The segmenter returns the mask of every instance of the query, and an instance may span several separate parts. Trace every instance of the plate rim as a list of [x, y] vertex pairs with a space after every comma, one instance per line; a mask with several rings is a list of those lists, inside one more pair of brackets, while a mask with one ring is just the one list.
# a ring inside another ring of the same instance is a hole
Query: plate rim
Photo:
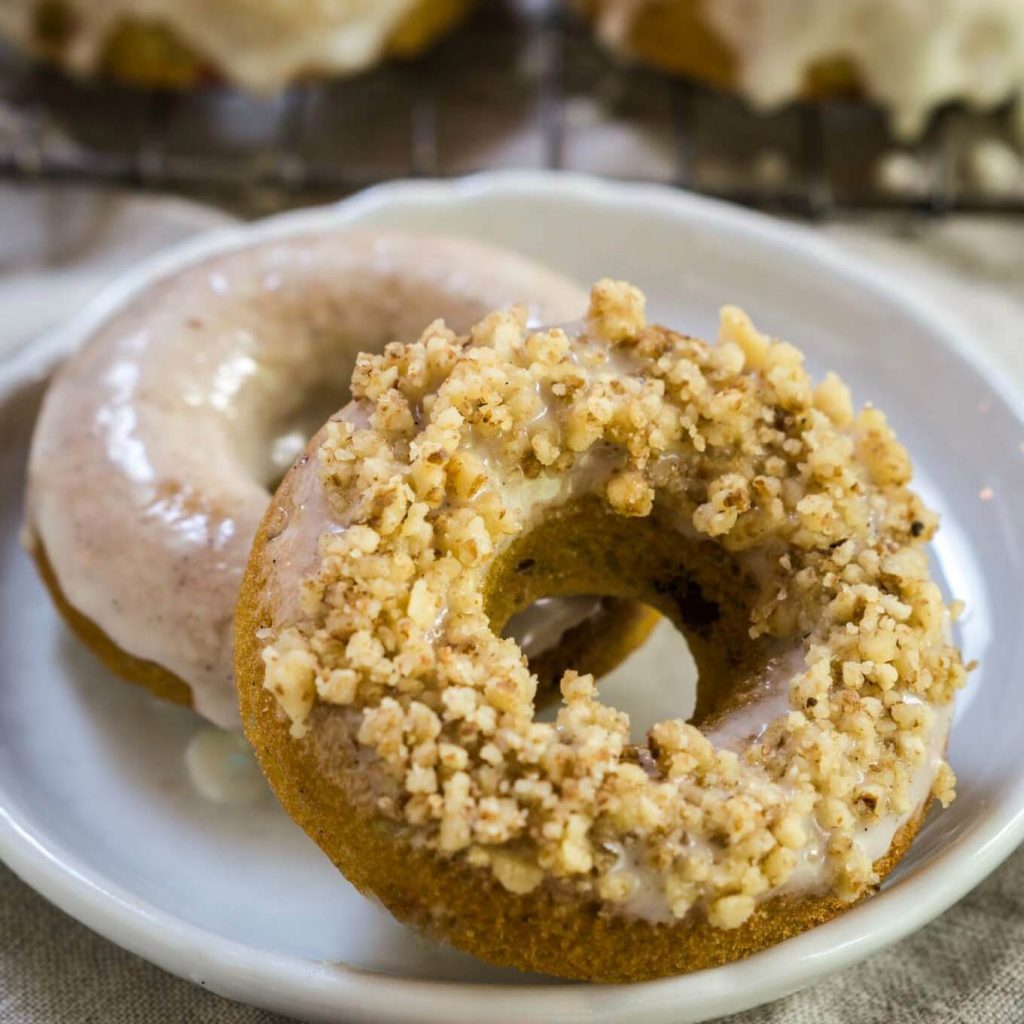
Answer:
[[[642, 1010], [650, 1020], [696, 1020], [769, 1002], [856, 962], [911, 933], [946, 910], [998, 866], [1024, 838], [1024, 776], [1007, 786], [970, 832], [902, 882], [826, 924], [744, 960], [712, 970], [629, 985], [598, 986], [567, 982], [485, 983], [404, 978], [262, 950], [193, 925], [137, 897], [79, 861], [72, 852], [23, 827], [0, 779], [0, 858], [30, 886], [94, 931], [165, 969], [226, 996], [282, 1012], [375, 1021], [467, 1022], [480, 1019], [479, 996], [485, 992], [494, 1012], [557, 1021], [628, 1019]], [[65, 323], [0, 361], [0, 403], [20, 387], [39, 380], [104, 318], [158, 278], [199, 259], [265, 240], [332, 224], [358, 229], [365, 217], [396, 203], [441, 205], [506, 196], [522, 198], [563, 195], [591, 206], [614, 204], [664, 211], [667, 206], [679, 217], [747, 233], [780, 250], [797, 251], [913, 319], [982, 378], [1024, 427], [1024, 395], [1009, 381], [989, 352], [968, 344], [974, 333], [950, 310], [935, 311], [922, 293], [808, 227], [658, 184], [616, 182], [571, 172], [499, 171], [446, 180], [401, 180], [382, 184], [338, 202], [284, 213], [257, 221], [216, 227], [149, 257], [115, 279]]]

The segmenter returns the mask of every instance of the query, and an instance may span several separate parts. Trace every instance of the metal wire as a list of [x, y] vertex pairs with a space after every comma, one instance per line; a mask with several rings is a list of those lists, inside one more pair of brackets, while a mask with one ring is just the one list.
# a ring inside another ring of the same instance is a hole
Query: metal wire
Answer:
[[939, 214], [963, 209], [1024, 216], [1024, 182], [996, 189], [972, 172], [971, 146], [996, 140], [1013, 159], [1007, 116], [946, 111], [913, 150], [895, 146], [878, 111], [854, 100], [796, 105], [771, 117], [754, 113], [735, 97], [614, 61], [595, 46], [589, 30], [564, 14], [561, 4], [534, 2], [491, 5], [417, 63], [378, 69], [350, 81], [297, 84], [276, 98], [256, 98], [213, 85], [182, 94], [129, 90], [106, 84], [73, 81], [0, 48], [0, 175], [15, 179], [105, 182], [209, 196], [220, 194], [244, 208], [287, 206], [326, 193], [337, 196], [396, 176], [449, 175], [508, 166], [571, 168], [616, 177], [661, 181], [753, 205], [816, 217], [873, 209], [907, 209]]

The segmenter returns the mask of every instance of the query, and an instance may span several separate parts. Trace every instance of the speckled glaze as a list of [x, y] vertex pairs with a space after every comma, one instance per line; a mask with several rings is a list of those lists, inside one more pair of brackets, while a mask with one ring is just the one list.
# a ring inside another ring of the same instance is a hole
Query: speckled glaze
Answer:
[[27, 517], [30, 542], [44, 549], [64, 599], [132, 657], [155, 663], [190, 685], [194, 708], [218, 725], [233, 726], [237, 719], [231, 665], [230, 619], [248, 550], [272, 487], [322, 420], [344, 400], [356, 353], [415, 336], [429, 321], [441, 317], [461, 330], [494, 307], [526, 301], [536, 321], [578, 316], [585, 299], [572, 283], [525, 260], [478, 243], [394, 233], [352, 234], [328, 232], [293, 237], [216, 256], [158, 281], [105, 321], [54, 378], [39, 419], [30, 460]]

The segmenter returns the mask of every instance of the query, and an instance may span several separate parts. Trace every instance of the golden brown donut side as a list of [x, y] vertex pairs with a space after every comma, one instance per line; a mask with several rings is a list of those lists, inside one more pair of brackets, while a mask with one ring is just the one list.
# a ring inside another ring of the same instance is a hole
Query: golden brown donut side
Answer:
[[[345, 712], [319, 703], [312, 712], [309, 732], [302, 740], [291, 737], [288, 720], [263, 685], [264, 669], [259, 631], [271, 624], [264, 598], [266, 583], [266, 541], [274, 510], [289, 503], [294, 476], [289, 473], [257, 535], [242, 586], [235, 621], [236, 681], [244, 729], [264, 772], [284, 808], [357, 888], [380, 899], [394, 916], [491, 963], [578, 980], [607, 983], [638, 981], [714, 967], [757, 952], [827, 921], [853, 906], [831, 895], [781, 896], [764, 902], [744, 924], [730, 931], [711, 927], [704, 916], [691, 915], [676, 924], [651, 923], [637, 918], [599, 914], [596, 901], [589, 912], [579, 913], [549, 882], [524, 895], [508, 892], [490, 872], [426, 851], [390, 822], [373, 813], [372, 799], [359, 781], [365, 777], [356, 745], [346, 728], [332, 729], [330, 719]], [[895, 867], [910, 845], [924, 817], [926, 806], [897, 833], [888, 853], [874, 864], [881, 880]], [[325, 734], [336, 738], [327, 754], [318, 743]]]
[[124, 681], [144, 688], [156, 697], [191, 708], [193, 702], [191, 689], [184, 681], [157, 663], [133, 656], [120, 647], [90, 619], [77, 610], [67, 601], [42, 543], [34, 536], [31, 541], [30, 552], [42, 579], [60, 615], [79, 640], [113, 673]]

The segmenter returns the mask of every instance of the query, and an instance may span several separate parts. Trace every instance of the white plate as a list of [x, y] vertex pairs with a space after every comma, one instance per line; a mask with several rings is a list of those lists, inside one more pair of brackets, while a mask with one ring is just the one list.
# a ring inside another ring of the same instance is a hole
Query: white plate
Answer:
[[[338, 206], [217, 233], [136, 269], [63, 330], [0, 372], [0, 651], [0, 855], [27, 881], [89, 926], [166, 968], [223, 994], [276, 1010], [323, 1020], [468, 1022], [482, 1020], [690, 1022], [777, 998], [897, 940], [941, 912], [996, 866], [1024, 835], [1024, 704], [1017, 696], [1024, 672], [1024, 642], [1019, 602], [1024, 584], [1024, 520], [1012, 508], [1024, 495], [1023, 403], [986, 365], [970, 338], [878, 268], [856, 262], [806, 230], [658, 187], [604, 184], [577, 176], [502, 174], [444, 183], [402, 183], [379, 188]], [[607, 274], [629, 277], [648, 290], [652, 315], [695, 333], [711, 332], [721, 303], [740, 300], [765, 328], [804, 347], [814, 372], [833, 367], [851, 382], [858, 398], [882, 405], [916, 458], [919, 488], [944, 517], [935, 562], [949, 589], [970, 605], [960, 636], [967, 654], [983, 660], [960, 704], [950, 750], [961, 794], [951, 809], [930, 819], [886, 891], [822, 927], [747, 960], [708, 972], [626, 987], [564, 984], [496, 969], [419, 939], [353, 891], [269, 798], [253, 806], [226, 808], [206, 802], [192, 790], [183, 768], [182, 753], [197, 724], [192, 716], [111, 681], [63, 630], [18, 544], [21, 469], [42, 380], [55, 357], [77, 343], [91, 323], [156, 274], [218, 249], [281, 232], [338, 223], [383, 224], [460, 233], [503, 242], [586, 281]]]

